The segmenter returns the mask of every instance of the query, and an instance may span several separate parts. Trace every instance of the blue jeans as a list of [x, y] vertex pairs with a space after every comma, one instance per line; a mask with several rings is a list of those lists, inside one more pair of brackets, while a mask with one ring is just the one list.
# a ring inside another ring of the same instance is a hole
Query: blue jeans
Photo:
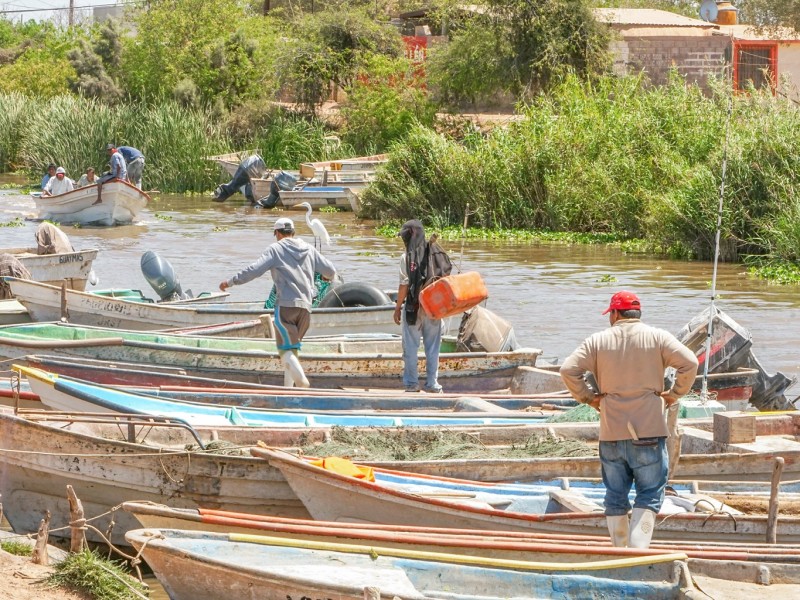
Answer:
[[610, 441], [600, 441], [599, 448], [603, 481], [606, 488], [605, 503], [605, 516], [617, 516], [625, 515], [630, 511], [629, 493], [634, 482], [636, 487], [634, 508], [648, 509], [658, 513], [663, 503], [669, 464], [665, 437], [640, 439], [638, 443], [652, 441], [653, 445], [634, 445], [633, 440]]
[[407, 325], [405, 317], [405, 310], [402, 311], [402, 340], [404, 367], [403, 376], [403, 383], [406, 388], [418, 386], [418, 353], [421, 339], [423, 342], [426, 360], [426, 380], [425, 389], [429, 391], [439, 391], [441, 387], [438, 382], [438, 371], [439, 357], [443, 328], [442, 319], [431, 320], [420, 307], [415, 325]]

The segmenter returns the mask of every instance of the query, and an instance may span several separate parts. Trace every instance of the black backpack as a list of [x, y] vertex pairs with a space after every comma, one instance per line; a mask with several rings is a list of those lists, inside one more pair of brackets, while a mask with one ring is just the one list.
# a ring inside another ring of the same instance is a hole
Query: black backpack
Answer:
[[426, 255], [427, 265], [427, 273], [424, 287], [442, 278], [450, 275], [452, 270], [452, 263], [448, 255], [436, 240], [434, 235], [431, 240], [427, 245]]

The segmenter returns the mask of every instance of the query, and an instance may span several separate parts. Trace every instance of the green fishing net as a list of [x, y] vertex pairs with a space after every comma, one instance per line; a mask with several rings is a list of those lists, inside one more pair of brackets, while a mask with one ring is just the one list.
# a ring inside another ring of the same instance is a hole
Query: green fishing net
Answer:
[[[313, 307], [317, 307], [329, 290], [333, 282], [324, 280], [320, 274], [316, 273], [314, 275], [314, 283], [317, 293], [313, 300], [312, 305]], [[264, 309], [273, 309], [275, 305], [277, 294], [275, 285], [273, 284], [270, 294], [264, 305]]]

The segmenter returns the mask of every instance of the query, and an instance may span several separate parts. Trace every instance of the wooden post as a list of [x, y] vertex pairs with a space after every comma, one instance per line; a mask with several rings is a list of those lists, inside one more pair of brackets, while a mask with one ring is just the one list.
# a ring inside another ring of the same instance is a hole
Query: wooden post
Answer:
[[69, 315], [67, 305], [67, 284], [66, 280], [63, 280], [61, 286], [61, 301], [60, 310], [61, 320], [65, 322], [69, 321]]
[[667, 447], [669, 464], [668, 469], [668, 481], [672, 480], [680, 458], [682, 431], [678, 426], [679, 402], [677, 402], [666, 409], [667, 413], [667, 426], [668, 430]]
[[70, 509], [70, 519], [71, 537], [70, 552], [74, 553], [78, 553], [82, 551], [85, 545], [85, 523], [84, 510], [81, 502], [71, 485], [66, 485], [67, 493]]
[[31, 559], [31, 562], [45, 566], [49, 565], [48, 547], [49, 525], [51, 515], [49, 510], [48, 510], [45, 517], [41, 521], [38, 530], [35, 544]]
[[785, 461], [783, 457], [776, 457], [774, 461], [774, 465], [771, 483], [766, 538], [767, 543], [772, 544], [777, 543], [777, 528], [779, 504], [779, 486]]

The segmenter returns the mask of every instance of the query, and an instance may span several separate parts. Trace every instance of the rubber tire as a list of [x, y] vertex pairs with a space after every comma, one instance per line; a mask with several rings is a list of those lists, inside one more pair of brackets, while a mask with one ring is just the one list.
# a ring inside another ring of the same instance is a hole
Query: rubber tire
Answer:
[[366, 284], [348, 282], [331, 289], [319, 303], [318, 308], [373, 306], [380, 306], [392, 303], [392, 301], [386, 293], [374, 286]]

